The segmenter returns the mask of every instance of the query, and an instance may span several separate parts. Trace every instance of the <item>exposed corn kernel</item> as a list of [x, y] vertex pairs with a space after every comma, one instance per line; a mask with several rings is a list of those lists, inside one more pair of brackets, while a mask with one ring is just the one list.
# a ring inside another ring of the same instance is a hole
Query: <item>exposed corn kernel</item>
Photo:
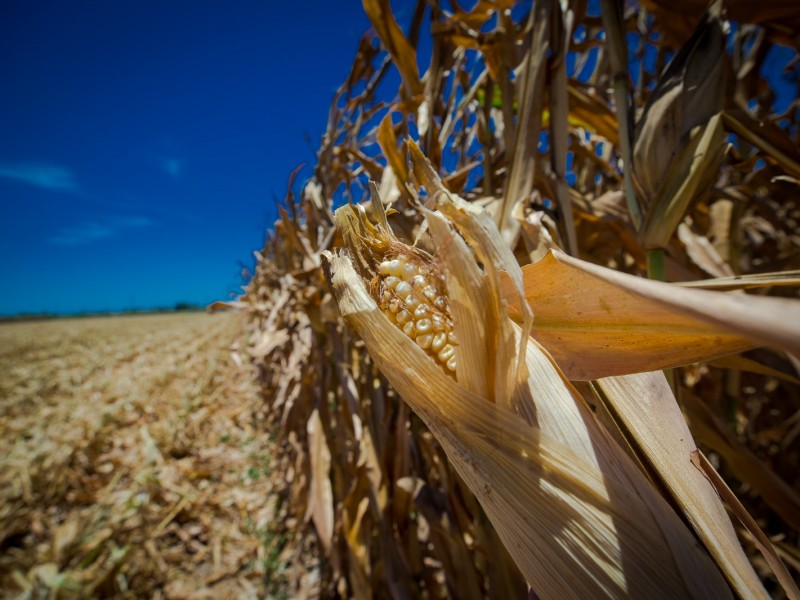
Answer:
[[378, 268], [382, 285], [380, 289], [381, 307], [388, 318], [403, 330], [405, 334], [415, 340], [419, 347], [426, 351], [446, 369], [454, 372], [456, 368], [456, 353], [457, 344], [449, 314], [449, 307], [446, 296], [442, 291], [442, 280], [429, 268], [403, 255], [381, 262]]
[[438, 295], [436, 288], [428, 284], [423, 290], [423, 295], [427, 298], [432, 301], [436, 299]]
[[418, 334], [426, 334], [432, 331], [432, 325], [430, 319], [422, 318], [416, 321], [416, 329]]
[[454, 354], [454, 350], [453, 345], [447, 344], [440, 350], [437, 356], [441, 361], [445, 362], [449, 360]]
[[406, 308], [410, 311], [414, 311], [420, 306], [422, 301], [420, 299], [417, 295], [412, 293], [406, 297], [405, 302]]
[[[416, 341], [419, 346], [424, 349], [428, 349], [432, 344], [433, 339], [433, 335], [429, 334], [424, 334], [416, 336]], [[419, 327], [417, 327], [418, 333], [419, 331]]]
[[416, 269], [412, 263], [406, 263], [402, 268], [401, 274], [402, 278], [406, 281], [411, 282], [417, 273]]
[[412, 291], [412, 287], [408, 282], [404, 281], [400, 281], [396, 286], [395, 290], [400, 297], [404, 300], [406, 300], [408, 296]]
[[447, 337], [446, 333], [442, 332], [438, 332], [432, 336], [431, 348], [435, 353], [442, 349], [447, 341]]

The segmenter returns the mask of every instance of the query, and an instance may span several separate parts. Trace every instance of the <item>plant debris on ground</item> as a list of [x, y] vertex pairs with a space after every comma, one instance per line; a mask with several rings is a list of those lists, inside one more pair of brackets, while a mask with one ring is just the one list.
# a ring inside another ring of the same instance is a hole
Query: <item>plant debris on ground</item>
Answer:
[[69, 597], [231, 598], [290, 597], [300, 589], [309, 594], [316, 588], [315, 567], [302, 547], [287, 543], [286, 498], [280, 494], [284, 475], [268, 431], [263, 428], [263, 404], [256, 393], [252, 372], [240, 353], [242, 326], [240, 315], [199, 313], [44, 321], [0, 325], [0, 404], [0, 595], [10, 598]]

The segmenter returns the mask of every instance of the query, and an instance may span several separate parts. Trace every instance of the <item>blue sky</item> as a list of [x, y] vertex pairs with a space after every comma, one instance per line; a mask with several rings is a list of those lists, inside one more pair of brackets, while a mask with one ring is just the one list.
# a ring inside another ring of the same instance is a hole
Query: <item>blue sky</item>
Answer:
[[[360, 36], [370, 26], [358, 0], [301, 2], [261, 0], [72, 0], [1, 0], [0, 5], [0, 283], [0, 316], [22, 313], [70, 313], [170, 307], [179, 302], [203, 304], [241, 292], [241, 264], [252, 265], [252, 255], [277, 217], [273, 198], [284, 198], [289, 173], [301, 163], [308, 163], [297, 183], [310, 175], [333, 95], [348, 73]], [[780, 113], [797, 94], [796, 72], [783, 72], [794, 51], [776, 47], [763, 68], [777, 95], [775, 105]], [[411, 0], [391, 1], [401, 26], [408, 25], [415, 3]], [[426, 66], [430, 51], [429, 32], [423, 27], [421, 61]], [[590, 12], [598, 13], [596, 0], [589, 1]]]
[[312, 165], [334, 91], [346, 76], [360, 37], [369, 25], [359, 2], [245, 2], [114, 0], [79, 1], [5, 0], [0, 5], [0, 282], [0, 314], [52, 312], [64, 313], [171, 306], [180, 301], [204, 303], [229, 297], [242, 284], [237, 260], [251, 265], [252, 251], [261, 247], [265, 231], [275, 221], [274, 197], [283, 198], [289, 174], [301, 161]]

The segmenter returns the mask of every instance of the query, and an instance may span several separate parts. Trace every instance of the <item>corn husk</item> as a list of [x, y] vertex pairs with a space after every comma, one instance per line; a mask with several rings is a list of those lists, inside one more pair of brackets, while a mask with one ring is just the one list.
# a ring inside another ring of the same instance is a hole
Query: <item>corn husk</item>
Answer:
[[[371, 210], [378, 224], [370, 223], [364, 207], [344, 206], [335, 216], [349, 247], [326, 255], [326, 272], [343, 318], [363, 339], [374, 360], [404, 400], [420, 415], [447, 452], [447, 456], [475, 494], [525, 577], [541, 598], [634, 597], [730, 597], [730, 592], [719, 571], [675, 513], [600, 426], [549, 357], [534, 340], [525, 345], [522, 330], [509, 319], [499, 293], [499, 268], [501, 237], [444, 193], [438, 199], [443, 209], [427, 216], [445, 268], [448, 293], [454, 314], [459, 344], [458, 363], [482, 370], [481, 375], [466, 376], [460, 368], [454, 380], [382, 314], [364, 281], [375, 251], [398, 242], [388, 229], [380, 201], [374, 197]], [[473, 250], [482, 259], [483, 271], [461, 267], [474, 260]], [[503, 371], [491, 353], [503, 353], [511, 358]], [[483, 323], [456, 318], [459, 313], [484, 315]], [[452, 213], [461, 221], [456, 228], [444, 211]], [[481, 236], [494, 237], [494, 245]]]

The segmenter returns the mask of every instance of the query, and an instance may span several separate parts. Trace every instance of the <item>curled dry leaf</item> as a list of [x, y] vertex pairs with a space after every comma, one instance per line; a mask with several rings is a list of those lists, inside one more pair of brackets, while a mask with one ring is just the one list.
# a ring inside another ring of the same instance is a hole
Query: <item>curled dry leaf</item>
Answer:
[[633, 175], [645, 208], [642, 238], [645, 248], [661, 248], [665, 247], [690, 202], [706, 189], [716, 178], [721, 157], [720, 147], [724, 138], [719, 117], [714, 117], [722, 108], [724, 84], [725, 41], [720, 13], [721, 7], [718, 0], [703, 18], [692, 36], [683, 46], [662, 74], [637, 126], [633, 157]]
[[707, 237], [699, 235], [692, 231], [691, 227], [685, 223], [681, 223], [678, 227], [677, 234], [684, 246], [688, 255], [694, 264], [713, 277], [720, 277], [734, 276], [734, 273], [730, 266], [724, 261]]

